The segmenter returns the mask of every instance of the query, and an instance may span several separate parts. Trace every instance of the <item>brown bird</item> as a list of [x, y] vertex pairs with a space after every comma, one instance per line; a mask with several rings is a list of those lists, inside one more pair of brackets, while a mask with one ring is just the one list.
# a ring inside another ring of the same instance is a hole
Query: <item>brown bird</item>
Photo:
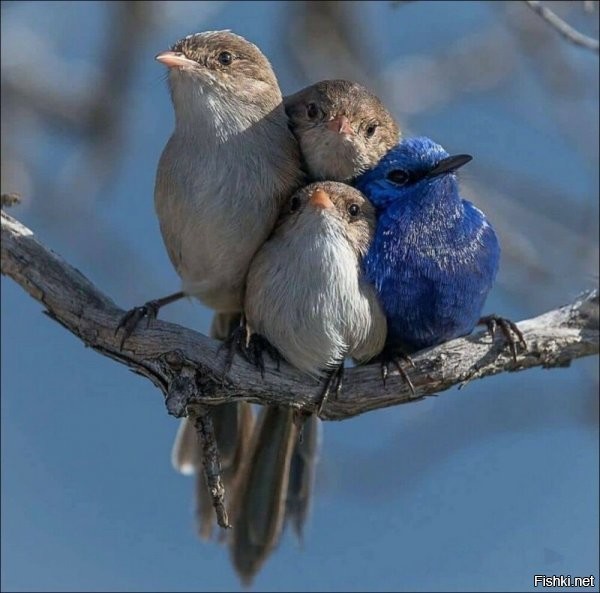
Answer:
[[381, 157], [399, 141], [400, 131], [392, 115], [378, 97], [358, 83], [341, 80], [325, 80], [312, 85], [284, 99], [286, 111], [290, 120], [290, 127], [298, 139], [307, 171], [312, 179], [348, 181], [377, 164]]
[[[172, 263], [183, 281], [181, 291], [132, 310], [121, 322], [124, 340], [144, 316], [155, 317], [160, 307], [184, 296], [193, 296], [217, 312], [210, 332], [213, 337], [224, 339], [238, 323], [242, 308], [246, 275], [252, 257], [272, 231], [282, 204], [303, 182], [298, 144], [288, 127], [278, 82], [268, 60], [254, 44], [229, 31], [211, 31], [188, 36], [157, 56], [157, 60], [168, 68], [168, 82], [175, 113], [175, 128], [160, 158], [155, 184], [155, 205], [164, 242]], [[218, 406], [213, 413], [228, 498], [227, 506], [231, 515], [238, 469], [252, 429], [252, 415], [248, 404]], [[181, 471], [201, 473], [201, 457], [193, 427], [184, 420], [171, 457]], [[214, 516], [203, 480], [199, 476], [198, 503], [201, 536], [211, 536]]]

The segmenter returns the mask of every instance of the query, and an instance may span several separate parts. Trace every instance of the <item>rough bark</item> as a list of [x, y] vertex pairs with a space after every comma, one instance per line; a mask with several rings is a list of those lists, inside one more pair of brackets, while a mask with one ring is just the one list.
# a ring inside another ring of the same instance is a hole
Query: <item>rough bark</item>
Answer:
[[[90, 347], [150, 379], [165, 394], [168, 413], [178, 416], [185, 415], [188, 403], [211, 405], [238, 400], [245, 400], [264, 405], [285, 405], [308, 412], [316, 411], [322, 385], [284, 364], [278, 372], [274, 366], [267, 367], [264, 377], [242, 358], [236, 357], [227, 375], [223, 375], [225, 354], [218, 352], [219, 342], [184, 327], [158, 320], [142, 323], [126, 341], [121, 351], [115, 329], [124, 312], [79, 272], [36, 240], [31, 230], [2, 211], [2, 239], [1, 254], [2, 274], [9, 276], [45, 307], [47, 313]], [[389, 377], [386, 388], [382, 385], [378, 364], [348, 369], [341, 397], [329, 399], [319, 415], [324, 420], [340, 420], [376, 409], [417, 400], [490, 375], [541, 366], [545, 368], [568, 366], [573, 359], [599, 353], [599, 293], [595, 290], [582, 295], [570, 304], [518, 324], [527, 342], [527, 352], [520, 351], [515, 364], [500, 334], [492, 341], [488, 332], [482, 331], [418, 353], [413, 358], [416, 367], [408, 369], [415, 388], [414, 396], [399, 377]]]

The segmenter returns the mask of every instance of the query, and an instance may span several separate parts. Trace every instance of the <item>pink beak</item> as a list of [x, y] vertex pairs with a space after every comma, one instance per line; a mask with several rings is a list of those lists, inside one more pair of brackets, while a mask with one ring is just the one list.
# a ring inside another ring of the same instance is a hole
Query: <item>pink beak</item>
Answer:
[[341, 134], [349, 135], [354, 135], [354, 132], [347, 117], [343, 115], [334, 118], [326, 123], [326, 127], [330, 130], [336, 133]]
[[173, 68], [177, 67], [182, 68], [190, 68], [198, 65], [197, 63], [187, 58], [181, 53], [170, 51], [166, 51], [157, 55], [155, 59], [169, 68]]
[[312, 194], [309, 201], [314, 207], [325, 210], [326, 209], [330, 209], [334, 207], [334, 205], [331, 200], [329, 196], [325, 191], [320, 188], [316, 188]]

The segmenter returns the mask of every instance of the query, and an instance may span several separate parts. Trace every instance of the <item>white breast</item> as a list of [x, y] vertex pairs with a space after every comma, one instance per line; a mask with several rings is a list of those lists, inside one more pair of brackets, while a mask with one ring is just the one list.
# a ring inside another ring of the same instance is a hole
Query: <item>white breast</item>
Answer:
[[253, 330], [265, 336], [291, 364], [310, 375], [318, 376], [328, 369], [338, 365], [346, 355], [368, 360], [383, 348], [386, 331], [385, 318], [371, 289], [361, 282], [360, 267], [355, 253], [334, 223], [321, 219], [318, 229], [314, 229], [315, 217], [324, 216], [315, 212], [310, 221], [311, 229], [299, 224], [284, 234], [277, 234], [260, 250], [250, 267], [245, 308], [248, 321]]
[[252, 124], [235, 110], [216, 96], [206, 92], [200, 95], [182, 118], [179, 113], [177, 128], [164, 150], [159, 163], [155, 189], [155, 204], [164, 241], [172, 261], [182, 279], [183, 291], [197, 297], [212, 308], [221, 311], [237, 311], [242, 307], [244, 281], [251, 258], [273, 228], [281, 202], [298, 186], [300, 172], [296, 146], [287, 128], [276, 121], [263, 119]]

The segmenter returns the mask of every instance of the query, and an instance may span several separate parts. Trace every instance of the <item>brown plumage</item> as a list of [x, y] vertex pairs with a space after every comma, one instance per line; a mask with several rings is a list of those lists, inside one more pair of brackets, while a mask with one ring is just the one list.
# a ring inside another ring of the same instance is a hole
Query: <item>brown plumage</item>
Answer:
[[[173, 264], [182, 279], [184, 293], [197, 298], [217, 312], [211, 333], [214, 338], [225, 339], [242, 310], [246, 274], [253, 255], [272, 231], [282, 204], [304, 181], [297, 141], [288, 128], [280, 90], [269, 61], [255, 45], [229, 31], [214, 31], [188, 36], [157, 56], [157, 60], [169, 68], [169, 86], [175, 112], [175, 129], [161, 156], [156, 177], [155, 203], [163, 238]], [[236, 510], [243, 503], [246, 493], [238, 488], [239, 469], [250, 449], [252, 418], [248, 404], [216, 406], [213, 416], [226, 488], [226, 505], [230, 516], [235, 522]], [[202, 471], [193, 427], [183, 423], [172, 458], [179, 468], [193, 473]], [[202, 478], [198, 476], [198, 504], [199, 532], [204, 537], [211, 536], [214, 517]], [[288, 452], [280, 467], [287, 468], [295, 440], [290, 432], [275, 431], [286, 441], [279, 448]], [[249, 548], [247, 565], [261, 564], [267, 555], [255, 558]], [[273, 535], [277, 541], [280, 529]]]
[[342, 80], [326, 80], [312, 85], [284, 98], [284, 103], [290, 122], [290, 126], [299, 141], [302, 153], [309, 175], [314, 179], [348, 181], [375, 165], [386, 152], [399, 141], [400, 131], [392, 115], [378, 97], [358, 83]]

